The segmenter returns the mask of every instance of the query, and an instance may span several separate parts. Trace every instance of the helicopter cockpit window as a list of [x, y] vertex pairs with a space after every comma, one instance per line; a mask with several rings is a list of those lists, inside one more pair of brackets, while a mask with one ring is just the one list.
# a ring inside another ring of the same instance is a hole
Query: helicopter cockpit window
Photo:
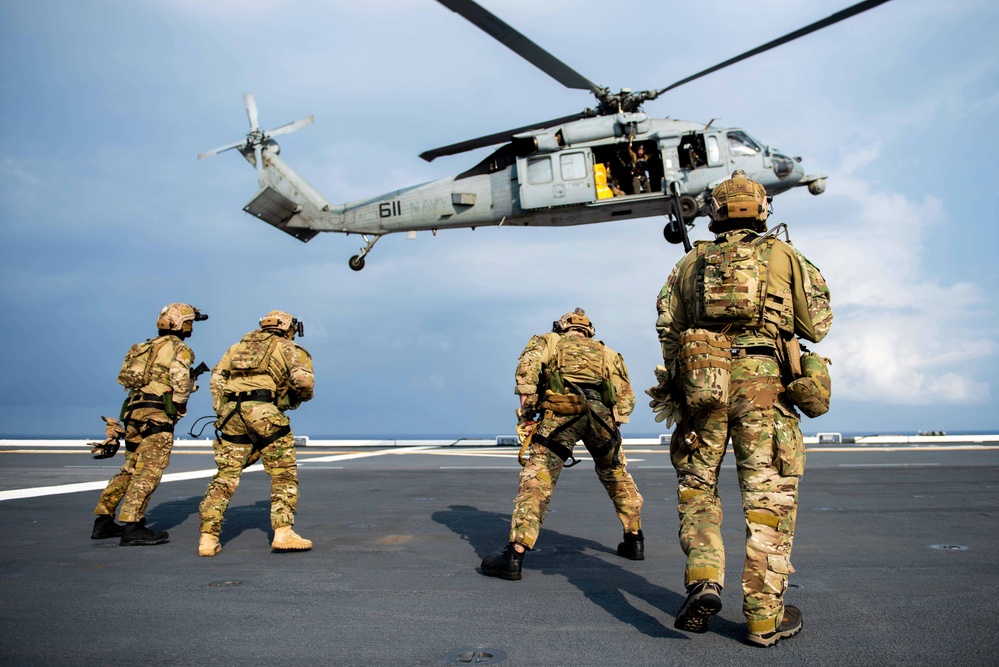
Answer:
[[740, 131], [734, 131], [727, 133], [731, 155], [750, 156], [754, 156], [758, 154], [762, 151], [762, 147], [755, 141], [745, 133]]
[[576, 180], [588, 177], [586, 166], [585, 154], [581, 152], [574, 152], [572, 153], [560, 155], [560, 167], [562, 180]]
[[528, 159], [527, 178], [529, 184], [543, 184], [553, 182], [553, 171], [550, 157], [546, 156], [541, 158]]

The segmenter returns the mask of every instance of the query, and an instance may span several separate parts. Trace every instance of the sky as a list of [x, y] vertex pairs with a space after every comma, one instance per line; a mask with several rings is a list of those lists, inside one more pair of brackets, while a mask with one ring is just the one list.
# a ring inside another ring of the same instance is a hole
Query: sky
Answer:
[[[557, 229], [483, 228], [386, 236], [357, 273], [346, 265], [362, 244], [359, 237], [323, 233], [305, 245], [241, 211], [258, 187], [253, 169], [234, 150], [200, 162], [197, 153], [241, 139], [248, 129], [242, 94], [254, 93], [265, 129], [314, 113], [316, 124], [281, 138], [282, 158], [332, 202], [346, 202], [459, 173], [482, 159], [487, 149], [426, 163], [416, 156], [428, 149], [578, 111], [595, 103], [588, 91], [568, 90], [434, 0], [36, 0], [0, 3], [0, 308], [7, 324], [0, 331], [0, 437], [102, 437], [101, 415], [115, 415], [125, 394], [115, 380], [127, 347], [153, 335], [159, 308], [172, 301], [189, 302], [209, 314], [188, 343], [210, 366], [270, 309], [283, 309], [303, 320], [317, 375], [316, 398], [292, 415], [295, 432], [313, 437], [490, 437], [514, 432], [516, 358], [530, 337], [576, 306], [585, 308], [602, 340], [625, 356], [639, 401], [625, 438], [661, 433], [643, 394], [661, 357], [654, 327], [656, 295], [683, 251], [662, 240], [663, 217]], [[806, 172], [827, 174], [827, 191], [816, 198], [800, 188], [775, 198], [772, 223], [788, 223], [793, 242], [821, 269], [830, 286], [835, 319], [830, 335], [813, 349], [832, 360], [833, 401], [828, 415], [801, 423], [805, 434], [999, 430], [999, 314], [996, 285], [999, 94], [999, 5], [989, 0], [895, 0], [844, 22], [676, 89], [645, 106], [648, 114], [741, 128], [764, 143], [803, 160]], [[581, 0], [481, 0], [484, 6], [594, 82], [618, 90], [660, 88], [842, 9], [850, 0], [624, 1], [612, 5]], [[206, 386], [193, 396], [181, 431], [212, 410]], [[691, 236], [711, 238], [702, 217]]]

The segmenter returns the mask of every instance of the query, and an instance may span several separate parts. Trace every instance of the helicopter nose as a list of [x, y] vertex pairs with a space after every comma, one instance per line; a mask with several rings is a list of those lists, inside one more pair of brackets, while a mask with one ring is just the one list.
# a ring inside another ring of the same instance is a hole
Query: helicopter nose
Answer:
[[779, 152], [774, 152], [771, 157], [772, 167], [775, 174], [780, 180], [785, 182], [788, 186], [792, 186], [801, 180], [804, 175], [803, 169], [799, 162]]

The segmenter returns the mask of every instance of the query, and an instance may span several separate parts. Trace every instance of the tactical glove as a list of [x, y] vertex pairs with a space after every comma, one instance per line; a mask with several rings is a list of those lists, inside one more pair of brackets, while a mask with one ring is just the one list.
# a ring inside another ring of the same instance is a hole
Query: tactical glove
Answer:
[[644, 392], [652, 398], [649, 405], [655, 414], [656, 423], [666, 421], [666, 426], [671, 427], [680, 420], [680, 410], [673, 397], [670, 386], [672, 381], [668, 370], [663, 365], [658, 365], [655, 370], [655, 374], [658, 384]]
[[92, 442], [87, 445], [91, 447], [91, 453], [94, 459], [101, 459], [110, 458], [114, 456], [120, 447], [120, 439], [125, 435], [125, 430], [119, 422], [114, 418], [108, 418], [102, 415], [101, 418], [105, 423], [106, 439], [102, 442]]

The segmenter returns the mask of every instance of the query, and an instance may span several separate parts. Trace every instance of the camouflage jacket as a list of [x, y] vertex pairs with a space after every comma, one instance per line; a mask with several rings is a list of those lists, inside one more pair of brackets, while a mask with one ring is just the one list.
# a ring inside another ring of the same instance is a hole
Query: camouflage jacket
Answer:
[[[294, 409], [314, 396], [314, 373], [312, 360], [309, 353], [290, 339], [267, 332], [256, 330], [246, 334], [241, 341], [230, 347], [212, 370], [211, 389], [215, 411], [220, 409], [225, 395], [257, 390], [268, 390], [280, 397], [287, 396], [291, 401], [286, 409]], [[268, 357], [261, 372], [251, 374], [233, 373], [231, 366], [233, 357], [247, 344], [262, 344], [266, 346]]]
[[[515, 394], [535, 398], [534, 402], [538, 401], [538, 387], [547, 383], [543, 373], [551, 370], [554, 351], [560, 335], [555, 333], [547, 333], [540, 335], [532, 336], [519, 358], [515, 374]], [[614, 419], [619, 423], [627, 423], [635, 405], [635, 398], [626, 366], [621, 355], [598, 340], [601, 344], [610, 381], [616, 394], [616, 403], [613, 407]], [[581, 335], [572, 332], [562, 335]]]
[[[828, 289], [824, 305], [817, 308], [806, 289], [816, 281], [809, 277], [809, 270], [821, 280], [818, 270], [794, 248], [788, 243], [775, 239], [767, 261], [766, 302], [763, 325], [759, 328], [743, 329], [735, 328], [730, 331], [734, 345], [742, 347], [757, 346], [773, 346], [782, 329], [812, 342], [819, 342], [828, 332], [832, 319], [832, 312], [828, 305]], [[698, 272], [703, 272], [703, 262], [696, 247], [677, 263], [659, 294], [657, 301], [658, 318], [656, 325], [664, 359], [668, 365], [679, 353], [679, 336], [683, 331], [696, 326]], [[715, 243], [751, 244], [760, 238], [758, 234], [745, 230], [736, 230], [717, 235]]]

